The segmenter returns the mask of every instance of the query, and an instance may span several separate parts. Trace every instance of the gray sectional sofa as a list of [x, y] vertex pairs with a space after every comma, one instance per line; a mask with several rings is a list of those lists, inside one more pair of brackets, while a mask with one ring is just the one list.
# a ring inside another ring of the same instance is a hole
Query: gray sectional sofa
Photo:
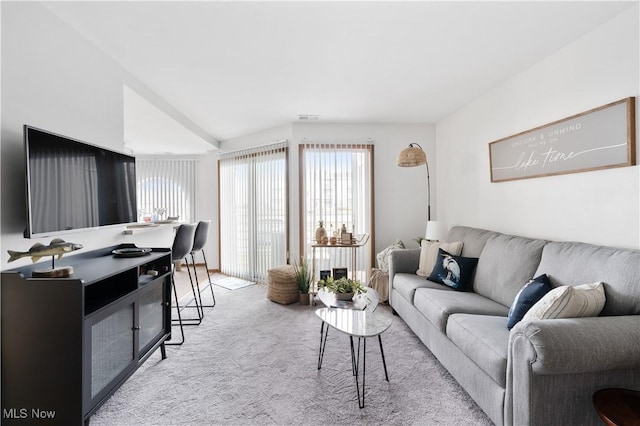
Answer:
[[[473, 279], [473, 292], [459, 292], [415, 274], [419, 264], [420, 248], [391, 251], [389, 273], [390, 305], [494, 422], [499, 425], [592, 425], [601, 424], [592, 403], [592, 395], [598, 389], [615, 387], [640, 390], [640, 251], [566, 242], [556, 242], [520, 237], [458, 225], [450, 230], [446, 241], [463, 241], [462, 256], [479, 258]], [[568, 285], [572, 286], [602, 281], [605, 287], [606, 303], [599, 317], [521, 321], [508, 331], [506, 323], [509, 308], [520, 289], [527, 281], [541, 274], [547, 274], [553, 286]]]

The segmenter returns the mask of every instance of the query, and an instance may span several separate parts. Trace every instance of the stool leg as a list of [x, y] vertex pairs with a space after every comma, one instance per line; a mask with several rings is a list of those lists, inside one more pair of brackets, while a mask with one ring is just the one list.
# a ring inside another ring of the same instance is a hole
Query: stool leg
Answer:
[[[189, 261], [186, 255], [184, 259], [187, 266], [187, 270], [189, 275], [190, 283], [192, 289], [192, 293], [194, 298], [195, 307], [198, 315], [198, 319], [193, 321], [197, 321], [197, 324], [200, 324], [204, 316], [203, 310], [200, 303], [198, 302], [198, 298], [199, 292], [197, 292], [195, 287], [193, 281], [189, 267]], [[195, 263], [193, 263], [194, 275], [196, 274], [195, 267]], [[195, 275], [197, 285], [197, 274], [196, 277]]]
[[179, 342], [166, 342], [163, 344], [168, 345], [181, 345], [184, 343], [185, 339], [183, 326], [181, 314], [179, 305], [178, 300], [177, 290], [176, 290], [174, 277], [172, 271], [171, 279], [172, 287], [176, 302], [176, 308], [178, 317], [178, 321], [180, 326], [181, 336], [181, 341]]
[[204, 306], [202, 303], [201, 294], [201, 290], [199, 286], [199, 280], [197, 274], [197, 270], [194, 253], [192, 251], [191, 253], [191, 257], [193, 266], [197, 292], [194, 296], [195, 298], [196, 294], [199, 302], [199, 304], [202, 318], [203, 316], [204, 318]]
[[216, 301], [212, 285], [211, 278], [209, 271], [208, 265], [205, 254], [204, 249], [201, 250], [205, 265], [205, 269], [208, 277], [208, 284], [211, 291], [212, 296], [213, 300], [213, 305], [209, 306], [211, 307], [215, 307], [216, 303]]
[[[196, 305], [194, 306], [188, 306], [188, 304], [182, 308], [184, 309], [189, 308], [196, 308], [197, 314], [197, 318], [182, 318], [182, 324], [188, 326], [199, 325], [203, 319], [203, 315], [201, 311], [201, 308], [198, 302], [191, 272], [189, 265], [188, 257], [185, 257], [184, 260], [186, 264], [187, 270], [189, 277], [190, 284], [192, 289], [193, 298]], [[178, 305], [177, 301], [176, 303], [177, 307]]]

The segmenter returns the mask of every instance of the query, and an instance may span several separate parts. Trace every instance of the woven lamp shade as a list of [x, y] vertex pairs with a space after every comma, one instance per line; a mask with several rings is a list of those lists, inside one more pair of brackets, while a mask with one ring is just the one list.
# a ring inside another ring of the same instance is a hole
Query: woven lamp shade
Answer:
[[426, 153], [419, 147], [411, 145], [403, 150], [399, 153], [397, 160], [397, 166], [402, 167], [413, 167], [423, 165], [427, 163]]

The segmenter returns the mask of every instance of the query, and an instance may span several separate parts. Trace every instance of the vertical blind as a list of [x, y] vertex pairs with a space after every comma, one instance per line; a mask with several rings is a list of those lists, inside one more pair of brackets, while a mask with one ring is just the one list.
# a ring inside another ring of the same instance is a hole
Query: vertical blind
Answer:
[[248, 150], [222, 154], [219, 161], [220, 257], [221, 272], [230, 275], [251, 280], [266, 281], [268, 269], [287, 263], [288, 213], [287, 143], [283, 142]]
[[157, 158], [136, 158], [137, 199], [139, 220], [155, 215], [157, 219], [165, 219], [170, 216], [178, 216], [180, 221], [191, 222], [195, 221], [196, 198], [197, 191], [196, 180], [198, 159], [189, 159]]
[[[324, 143], [305, 143], [300, 146], [300, 152], [301, 250], [309, 260], [312, 253], [311, 246], [315, 241], [315, 232], [321, 220], [328, 235], [339, 231], [343, 224], [347, 231], [361, 237], [365, 233], [371, 235], [373, 228], [373, 181], [372, 177], [373, 147], [372, 143]], [[357, 250], [357, 271], [351, 263], [351, 248], [318, 248], [315, 252], [315, 279], [318, 280], [318, 270], [331, 270], [336, 267], [348, 267], [349, 277], [355, 277], [365, 284], [371, 267], [371, 243]]]

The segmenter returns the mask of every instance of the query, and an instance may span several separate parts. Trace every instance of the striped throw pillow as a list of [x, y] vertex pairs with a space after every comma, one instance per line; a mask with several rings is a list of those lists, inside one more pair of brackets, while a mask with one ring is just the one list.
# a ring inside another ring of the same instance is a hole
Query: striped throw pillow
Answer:
[[604, 286], [602, 282], [575, 286], [562, 286], [555, 288], [550, 291], [531, 307], [524, 316], [522, 321], [541, 319], [592, 317], [598, 316], [604, 307], [605, 299]]

